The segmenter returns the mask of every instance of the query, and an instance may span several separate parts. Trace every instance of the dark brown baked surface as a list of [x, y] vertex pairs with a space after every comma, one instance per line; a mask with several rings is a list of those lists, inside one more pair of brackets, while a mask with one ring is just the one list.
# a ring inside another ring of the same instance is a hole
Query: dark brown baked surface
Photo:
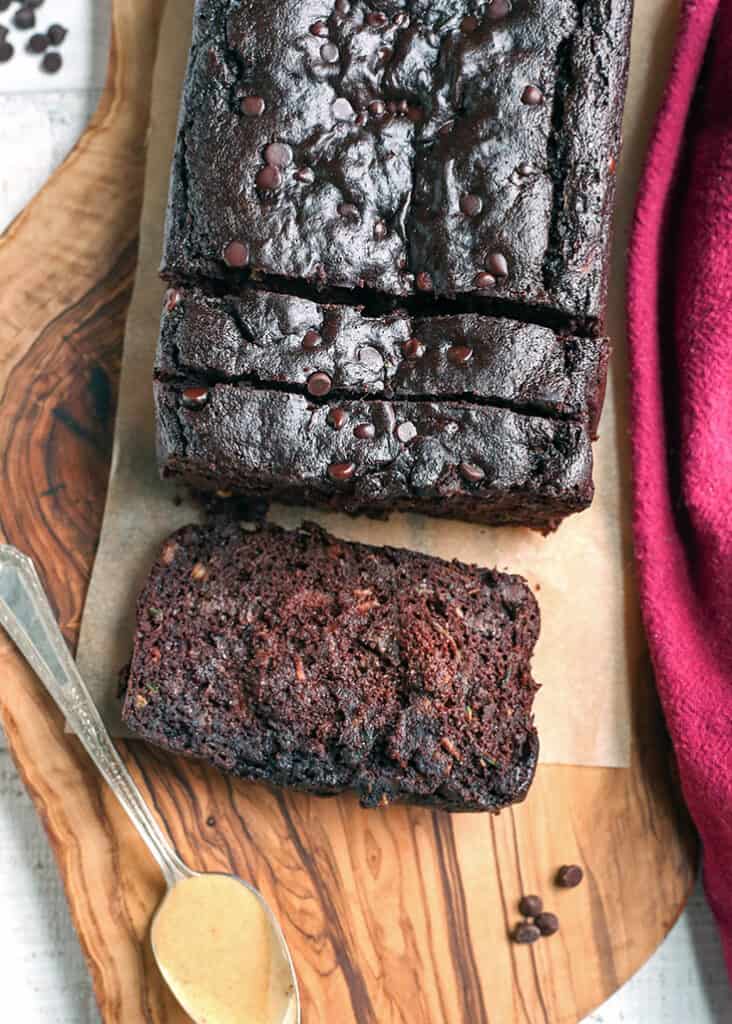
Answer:
[[310, 525], [291, 533], [269, 526], [249, 532], [237, 523], [220, 523], [206, 527], [188, 526], [166, 541], [139, 598], [134, 652], [126, 684], [123, 715], [128, 726], [144, 739], [178, 753], [207, 759], [220, 768], [243, 777], [326, 794], [355, 789], [365, 807], [400, 801], [431, 804], [453, 810], [495, 810], [524, 798], [534, 774], [539, 748], [531, 711], [536, 687], [529, 664], [539, 630], [539, 609], [523, 579], [402, 550], [345, 543]]

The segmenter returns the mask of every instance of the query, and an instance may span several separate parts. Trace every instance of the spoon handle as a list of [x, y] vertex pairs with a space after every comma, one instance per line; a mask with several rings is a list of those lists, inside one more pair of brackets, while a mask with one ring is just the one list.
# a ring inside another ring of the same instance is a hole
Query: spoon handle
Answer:
[[160, 866], [168, 886], [193, 873], [180, 859], [156, 822], [114, 745], [68, 649], [31, 559], [12, 547], [0, 545], [0, 622], [34, 670], [64, 715], [69, 726], [77, 736], [121, 803]]

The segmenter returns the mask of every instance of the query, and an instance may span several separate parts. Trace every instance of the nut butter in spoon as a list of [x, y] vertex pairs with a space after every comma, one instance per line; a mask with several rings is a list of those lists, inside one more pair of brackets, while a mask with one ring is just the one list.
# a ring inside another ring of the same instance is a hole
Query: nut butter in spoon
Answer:
[[31, 560], [12, 547], [0, 545], [0, 622], [35, 671], [121, 803], [162, 870], [168, 890], [153, 920], [151, 937], [156, 960], [171, 990], [196, 1024], [300, 1024], [300, 1006], [296, 977], [285, 938], [263, 897], [256, 889], [232, 875], [196, 873], [182, 862], [159, 827], [112, 742], [65, 643]]
[[182, 879], [173, 886], [156, 913], [151, 930], [152, 947], [160, 970], [177, 999], [193, 1019], [201, 1024], [296, 1024], [297, 1008], [289, 958], [285, 957], [277, 926], [259, 894], [232, 875], [202, 874]]

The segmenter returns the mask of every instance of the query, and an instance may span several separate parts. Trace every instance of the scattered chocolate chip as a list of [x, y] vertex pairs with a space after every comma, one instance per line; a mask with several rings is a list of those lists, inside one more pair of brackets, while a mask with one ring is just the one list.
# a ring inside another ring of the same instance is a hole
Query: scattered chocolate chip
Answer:
[[387, 16], [382, 12], [372, 12], [366, 15], [366, 22], [370, 27], [381, 28], [385, 26], [388, 20]]
[[27, 45], [27, 49], [32, 53], [39, 54], [43, 52], [48, 48], [49, 42], [48, 36], [42, 33], [34, 33], [30, 38]]
[[165, 308], [167, 312], [172, 312], [182, 299], [182, 294], [180, 290], [176, 288], [170, 288], [165, 291], [164, 302]]
[[433, 282], [431, 276], [426, 272], [419, 272], [416, 277], [416, 285], [419, 291], [433, 291]]
[[371, 115], [377, 118], [382, 118], [386, 111], [386, 104], [380, 98], [372, 101], [368, 104], [368, 110]]
[[264, 147], [263, 156], [266, 163], [283, 169], [291, 164], [293, 159], [293, 154], [291, 148], [286, 144], [277, 142], [273, 142]]
[[487, 272], [479, 272], [474, 279], [474, 286], [479, 290], [487, 290], [495, 286], [496, 280], [494, 276]]
[[559, 887], [566, 888], [574, 888], [580, 884], [584, 876], [582, 868], [577, 865], [564, 865], [559, 870], [556, 877], [556, 883]]
[[473, 351], [471, 347], [463, 345], [453, 345], [448, 348], [447, 355], [449, 362], [456, 366], [461, 366], [466, 364], [472, 359]]
[[196, 562], [192, 568], [190, 574], [191, 578], [197, 581], [201, 581], [206, 578], [208, 574], [208, 570], [204, 564], [200, 562]]
[[479, 466], [472, 463], [462, 462], [459, 468], [461, 474], [466, 481], [472, 483], [478, 483], [485, 478], [485, 471]]
[[310, 375], [307, 381], [306, 387], [309, 394], [315, 397], [322, 397], [329, 393], [332, 387], [332, 381], [329, 375], [321, 370]]
[[311, 25], [309, 29], [311, 34], [317, 37], [327, 37], [329, 33], [328, 24], [322, 20], [318, 20]]
[[402, 29], [408, 27], [409, 23], [409, 15], [405, 12], [401, 12], [394, 16], [393, 23], [394, 27]]
[[496, 20], [510, 13], [512, 6], [510, 0], [489, 0], [489, 5], [486, 12], [489, 18]]
[[507, 261], [505, 257], [502, 253], [494, 252], [487, 257], [486, 264], [489, 271], [496, 278], [508, 276], [509, 269]]
[[335, 463], [328, 466], [327, 474], [333, 481], [345, 481], [351, 479], [355, 472], [355, 464], [351, 462], [345, 462], [343, 463]]
[[397, 426], [395, 433], [398, 440], [405, 444], [412, 440], [418, 433], [416, 426], [410, 421], [405, 421]]
[[539, 929], [543, 936], [549, 936], [555, 934], [559, 929], [559, 919], [554, 913], [548, 912], [542, 912], [535, 916], [535, 924]]
[[541, 898], [536, 895], [526, 895], [521, 897], [518, 905], [519, 911], [524, 917], [533, 918], [542, 913], [543, 905]]
[[223, 251], [223, 257], [224, 261], [229, 267], [236, 268], [241, 268], [248, 265], [250, 256], [249, 246], [241, 241], [233, 240], [226, 245]]
[[263, 98], [259, 96], [248, 96], [241, 99], [240, 106], [241, 110], [245, 115], [254, 117], [263, 115], [266, 106]]
[[27, 6], [21, 6], [15, 13], [12, 20], [15, 27], [21, 30], [27, 30], [34, 27], [36, 23], [35, 13], [31, 7]]
[[59, 24], [52, 24], [47, 31], [47, 35], [50, 42], [53, 46], [59, 46], [65, 39], [69, 31], [63, 26]]
[[424, 345], [417, 337], [412, 337], [402, 344], [402, 354], [406, 359], [413, 360], [421, 358], [424, 354], [426, 350]]
[[536, 106], [541, 104], [543, 100], [543, 95], [540, 89], [534, 85], [527, 85], [522, 93], [521, 100], [524, 104], [531, 106]]
[[367, 424], [365, 423], [357, 425], [354, 429], [354, 436], [359, 439], [366, 440], [370, 440], [374, 438], [376, 433], [375, 428], [372, 424]]
[[340, 57], [338, 48], [333, 42], [327, 42], [320, 47], [320, 56], [324, 63], [329, 64], [334, 64], [338, 63]]
[[472, 15], [464, 17], [460, 25], [461, 32], [468, 34], [476, 31], [479, 25], [479, 19]]
[[535, 925], [528, 922], [521, 922], [515, 928], [512, 934], [513, 941], [519, 944], [531, 944], [537, 941], [541, 935], [539, 928]]
[[335, 430], [340, 430], [348, 419], [348, 414], [341, 408], [335, 407], [328, 412], [327, 421]]
[[14, 56], [14, 47], [6, 41], [0, 41], [0, 63], [8, 62]]
[[308, 184], [314, 183], [315, 177], [314, 171], [309, 167], [303, 167], [296, 170], [294, 177], [301, 182]]
[[383, 220], [379, 220], [374, 224], [373, 233], [374, 239], [377, 241], [381, 241], [385, 239], [388, 233], [388, 229], [387, 226]]
[[481, 212], [483, 205], [482, 199], [478, 195], [468, 193], [461, 196], [460, 203], [460, 210], [467, 216], [472, 217], [476, 216]]
[[364, 127], [368, 122], [368, 113], [364, 110], [357, 115], [355, 119], [355, 124], [360, 127]]
[[208, 399], [209, 393], [208, 388], [197, 386], [184, 389], [182, 393], [182, 401], [184, 406], [191, 409], [200, 409], [205, 405]]
[[332, 108], [333, 114], [337, 120], [348, 121], [352, 119], [354, 115], [353, 107], [347, 99], [343, 97], [338, 97], [333, 103]]
[[404, 115], [408, 113], [409, 107], [408, 101], [404, 99], [397, 101], [396, 108], [397, 113]]
[[41, 69], [47, 73], [53, 74], [59, 71], [62, 66], [63, 61], [61, 55], [54, 51], [46, 52], [41, 62]]
[[322, 341], [322, 338], [319, 332], [314, 329], [309, 329], [305, 334], [302, 340], [302, 348], [307, 351], [315, 349], [319, 347]]
[[518, 166], [517, 170], [519, 174], [523, 177], [528, 177], [533, 173], [534, 169], [532, 165], [528, 162], [522, 162]]
[[277, 166], [270, 164], [266, 164], [257, 174], [255, 179], [256, 187], [262, 191], [270, 191], [278, 189], [282, 183], [282, 174], [280, 170]]
[[355, 221], [359, 221], [359, 212], [356, 206], [347, 202], [343, 202], [338, 205], [337, 210], [340, 217], [346, 220]]

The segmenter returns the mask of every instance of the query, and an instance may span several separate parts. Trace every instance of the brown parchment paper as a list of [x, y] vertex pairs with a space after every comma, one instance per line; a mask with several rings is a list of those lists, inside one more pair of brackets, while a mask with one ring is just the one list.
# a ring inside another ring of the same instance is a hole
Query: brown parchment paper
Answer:
[[[636, 186], [645, 147], [665, 76], [676, 19], [677, 0], [637, 0], [623, 154], [620, 167], [609, 328], [615, 351], [599, 443], [595, 447], [597, 495], [591, 509], [566, 521], [554, 535], [546, 538], [525, 529], [482, 527], [412, 515], [395, 515], [385, 523], [275, 505], [269, 517], [284, 525], [295, 525], [304, 517], [315, 519], [340, 536], [378, 544], [387, 543], [522, 573], [535, 589], [542, 611], [542, 632], [534, 660], [535, 677], [543, 684], [535, 706], [544, 762], [621, 767], [630, 763], [630, 691], [646, 662], [634, 580], [630, 531], [629, 452], [624, 314], [624, 258]], [[122, 736], [117, 695], [119, 670], [130, 656], [136, 595], [160, 543], [168, 532], [200, 516], [181, 488], [159, 481], [155, 463], [151, 377], [163, 287], [158, 277], [169, 170], [190, 33], [192, 0], [168, 0], [154, 80], [138, 272], [127, 325], [111, 475], [102, 533], [83, 618], [78, 651], [78, 664], [111, 730]]]

